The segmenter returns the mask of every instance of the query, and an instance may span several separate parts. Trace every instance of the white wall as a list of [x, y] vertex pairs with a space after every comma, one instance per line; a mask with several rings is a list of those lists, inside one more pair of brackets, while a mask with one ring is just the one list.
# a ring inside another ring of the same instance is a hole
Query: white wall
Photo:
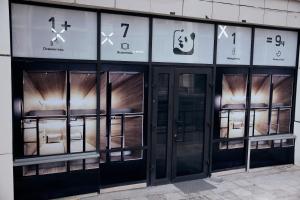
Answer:
[[1, 70], [0, 77], [1, 82], [0, 87], [0, 138], [0, 189], [0, 199], [11, 200], [13, 199], [13, 173], [12, 150], [12, 112], [11, 89], [11, 68], [10, 45], [9, 16], [9, 11], [8, 0], [0, 0], [0, 59], [0, 66]]
[[[295, 115], [294, 130], [294, 134], [295, 134], [297, 138], [296, 137], [295, 148], [295, 163], [296, 165], [300, 165], [300, 69], [299, 69], [298, 70], [298, 75], [296, 97], [296, 110]], [[300, 66], [297, 67], [299, 67], [300, 68]]]
[[172, 12], [175, 12], [175, 15], [182, 16], [200, 18], [206, 18], [237, 22], [242, 22], [242, 20], [246, 20], [246, 22], [251, 23], [280, 26], [300, 27], [300, 1], [296, 0], [35, 0], [35, 1], [59, 4], [67, 4], [79, 6], [97, 7], [113, 9], [129, 10], [142, 12], [164, 14], [168, 15]]

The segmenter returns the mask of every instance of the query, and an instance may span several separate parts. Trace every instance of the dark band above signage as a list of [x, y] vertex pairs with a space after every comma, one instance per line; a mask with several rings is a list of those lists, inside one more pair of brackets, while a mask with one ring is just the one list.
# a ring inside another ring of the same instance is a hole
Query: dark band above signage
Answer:
[[13, 52], [13, 56], [22, 57], [53, 58], [72, 59], [76, 59], [97, 60], [97, 14], [93, 12], [78, 11], [72, 10], [27, 5], [17, 4], [12, 4], [12, 30]]
[[254, 53], [253, 64], [256, 65], [279, 66], [290, 66], [294, 67], [296, 63], [297, 41], [298, 34], [297, 32], [277, 30], [259, 29], [255, 29], [254, 49]]
[[106, 60], [134, 61], [148, 61], [149, 31], [149, 19], [145, 17], [137, 17], [125, 15], [106, 14], [102, 13], [101, 16], [101, 59]]
[[217, 64], [233, 64], [248, 65], [250, 64], [251, 40], [251, 28], [222, 25], [218, 25], [218, 29], [217, 54]]
[[155, 62], [167, 62], [190, 63], [196, 63], [213, 64], [214, 35], [214, 25], [208, 24], [189, 22], [171, 20], [155, 19], [153, 21], [153, 41], [152, 60]]

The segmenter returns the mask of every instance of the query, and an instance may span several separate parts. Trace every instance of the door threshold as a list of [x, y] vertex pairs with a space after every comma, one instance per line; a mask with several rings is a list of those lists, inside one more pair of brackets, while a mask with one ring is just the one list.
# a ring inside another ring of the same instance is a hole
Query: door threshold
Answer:
[[108, 193], [121, 191], [128, 190], [138, 189], [145, 188], [147, 187], [147, 183], [146, 182], [144, 183], [131, 184], [122, 186], [111, 187], [109, 188], [100, 189], [100, 194], [103, 194]]

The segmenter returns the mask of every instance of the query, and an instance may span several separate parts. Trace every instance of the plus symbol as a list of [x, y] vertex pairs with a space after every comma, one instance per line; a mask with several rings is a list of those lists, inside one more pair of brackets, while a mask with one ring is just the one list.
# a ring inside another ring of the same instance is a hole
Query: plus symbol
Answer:
[[65, 23], [61, 25], [61, 26], [65, 28], [66, 31], [68, 31], [66, 30], [72, 26], [68, 24], [66, 20]]

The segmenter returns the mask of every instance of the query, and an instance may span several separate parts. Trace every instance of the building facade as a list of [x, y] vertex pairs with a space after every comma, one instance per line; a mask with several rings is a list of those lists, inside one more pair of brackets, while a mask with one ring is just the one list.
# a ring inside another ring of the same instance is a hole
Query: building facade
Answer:
[[1, 0], [0, 5], [0, 64], [2, 68], [1, 77], [1, 123], [0, 160], [1, 164], [0, 199], [46, 199], [95, 192], [105, 188], [140, 183], [148, 186], [207, 177], [215, 172], [234, 169], [246, 169], [276, 165], [300, 163], [300, 144], [297, 138], [300, 130], [300, 109], [296, 107], [300, 94], [298, 84], [300, 8], [300, 2], [291, 0], [223, 0], [215, 1], [193, 0], [107, 0], [15, 1]]

